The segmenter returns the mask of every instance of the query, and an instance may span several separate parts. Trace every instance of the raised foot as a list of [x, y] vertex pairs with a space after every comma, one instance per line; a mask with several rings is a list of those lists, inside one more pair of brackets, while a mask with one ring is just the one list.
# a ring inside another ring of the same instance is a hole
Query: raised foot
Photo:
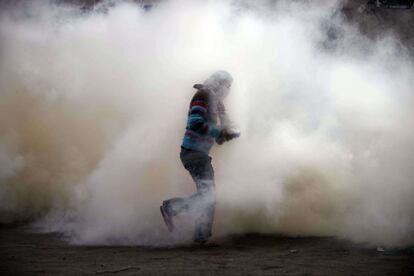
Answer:
[[162, 215], [164, 221], [169, 231], [169, 232], [173, 232], [174, 228], [173, 221], [172, 222], [172, 217], [168, 215], [168, 214], [163, 206], [160, 206], [160, 211]]

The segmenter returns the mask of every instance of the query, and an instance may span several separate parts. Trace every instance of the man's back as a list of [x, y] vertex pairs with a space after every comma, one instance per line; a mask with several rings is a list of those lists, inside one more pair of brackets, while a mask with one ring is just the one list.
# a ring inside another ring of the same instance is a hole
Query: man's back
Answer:
[[216, 139], [220, 135], [220, 131], [217, 125], [217, 117], [218, 112], [217, 101], [211, 91], [202, 87], [198, 87], [198, 90], [193, 97], [190, 103], [187, 122], [186, 131], [181, 146], [184, 148], [203, 152], [208, 154]]

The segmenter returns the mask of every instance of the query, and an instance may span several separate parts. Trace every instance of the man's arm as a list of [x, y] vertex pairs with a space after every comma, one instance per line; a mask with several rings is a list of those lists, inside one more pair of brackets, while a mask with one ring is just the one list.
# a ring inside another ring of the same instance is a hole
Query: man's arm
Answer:
[[218, 103], [218, 113], [220, 121], [221, 127], [223, 129], [229, 128], [233, 126], [233, 124], [230, 119], [226, 111], [224, 104], [220, 101]]
[[207, 93], [201, 91], [196, 94], [191, 102], [188, 120], [188, 128], [193, 131], [202, 134], [206, 134], [214, 138], [219, 137], [221, 131], [217, 128], [211, 126], [208, 122], [207, 115], [207, 111], [209, 103], [209, 99]]
[[227, 141], [229, 141], [240, 136], [240, 131], [234, 126], [226, 112], [224, 104], [220, 101], [218, 104], [218, 113], [220, 120], [221, 127], [221, 131], [220, 135], [216, 140], [217, 143], [221, 145], [222, 144]]

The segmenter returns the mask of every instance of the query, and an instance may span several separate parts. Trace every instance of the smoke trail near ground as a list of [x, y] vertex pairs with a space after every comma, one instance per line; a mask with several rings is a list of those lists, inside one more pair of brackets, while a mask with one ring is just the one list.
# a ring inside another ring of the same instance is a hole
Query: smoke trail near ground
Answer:
[[[191, 84], [202, 81], [218, 68], [228, 70], [235, 78], [234, 86], [226, 104], [230, 115], [243, 132], [241, 138], [212, 150], [218, 198], [214, 235], [218, 237], [236, 233], [256, 232], [295, 235], [330, 235], [378, 245], [401, 246], [414, 244], [414, 118], [413, 110], [414, 65], [407, 52], [390, 34], [376, 41], [369, 40], [344, 21], [338, 12], [338, 3], [278, 1], [233, 2], [219, 1], [164, 1], [149, 11], [127, 2], [97, 5], [92, 11], [82, 11], [72, 6], [36, 1], [2, 13], [0, 20], [0, 221], [4, 223], [33, 218], [46, 230], [63, 232], [76, 244], [145, 244], [156, 245], [186, 241], [184, 235], [171, 236], [163, 224], [158, 208], [162, 199], [190, 194], [196, 188], [177, 158], [184, 129], [188, 104], [193, 92]], [[335, 38], [327, 36], [327, 30], [335, 30]]]

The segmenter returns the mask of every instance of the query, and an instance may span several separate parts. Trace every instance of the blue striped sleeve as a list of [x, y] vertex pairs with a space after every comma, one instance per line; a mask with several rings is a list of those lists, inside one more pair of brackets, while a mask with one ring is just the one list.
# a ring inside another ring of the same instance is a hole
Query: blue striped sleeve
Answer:
[[205, 103], [200, 101], [196, 101], [191, 104], [191, 106], [188, 119], [188, 127], [190, 130], [197, 131], [201, 130], [202, 131], [206, 131], [207, 129], [206, 115], [207, 111]]
[[219, 128], [215, 127], [210, 127], [209, 130], [209, 136], [216, 138], [218, 138], [220, 136], [221, 130]]

